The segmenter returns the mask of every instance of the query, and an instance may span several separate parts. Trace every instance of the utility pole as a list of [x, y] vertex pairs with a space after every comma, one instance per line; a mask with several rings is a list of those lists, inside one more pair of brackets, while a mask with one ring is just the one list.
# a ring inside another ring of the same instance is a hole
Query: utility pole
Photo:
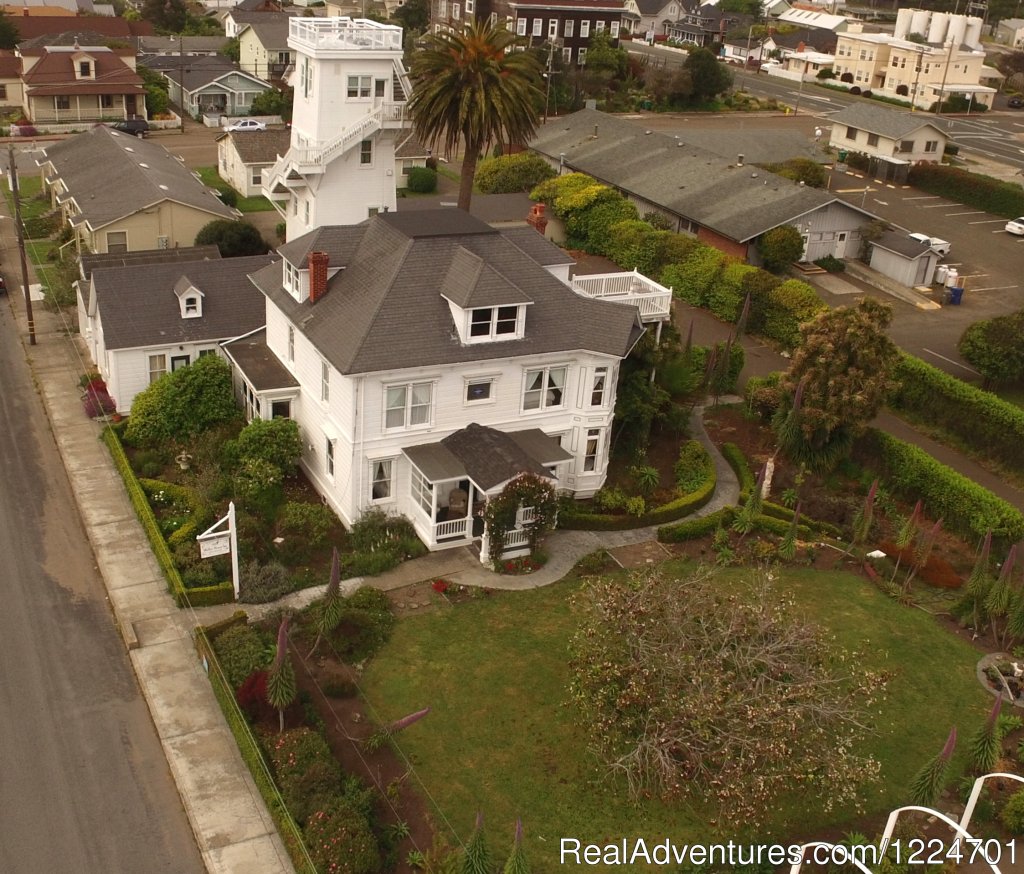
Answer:
[[549, 41], [549, 51], [547, 61], [545, 77], [546, 82], [545, 97], [545, 103], [543, 120], [543, 124], [546, 124], [548, 117], [552, 72], [554, 43]]
[[924, 48], [917, 49], [917, 61], [915, 67], [915, 79], [914, 81], [910, 112], [916, 111], [916, 100], [918, 92], [919, 80], [923, 65], [923, 58]]
[[179, 42], [179, 71], [180, 93], [181, 127], [181, 132], [184, 133], [185, 129], [185, 115], [187, 111], [186, 107], [185, 86], [184, 77], [185, 73], [184, 48], [184, 36], [180, 32], [178, 36]]
[[20, 191], [13, 143], [9, 143], [9, 166], [11, 177], [11, 186], [15, 209], [15, 221], [26, 310], [29, 339], [30, 345], [36, 345], [36, 338], [27, 265], [24, 234], [21, 216]]
[[939, 98], [936, 107], [936, 116], [941, 115], [943, 101], [948, 72], [952, 59], [953, 49], [956, 42], [950, 37], [949, 44], [949, 50], [943, 72], [942, 82], [940, 87]]

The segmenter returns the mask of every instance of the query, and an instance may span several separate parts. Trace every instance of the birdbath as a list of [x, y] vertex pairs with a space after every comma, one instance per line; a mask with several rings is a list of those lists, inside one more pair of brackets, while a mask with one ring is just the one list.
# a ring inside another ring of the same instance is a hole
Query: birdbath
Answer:
[[189, 469], [192, 456], [186, 452], [182, 452], [174, 458], [182, 472]]

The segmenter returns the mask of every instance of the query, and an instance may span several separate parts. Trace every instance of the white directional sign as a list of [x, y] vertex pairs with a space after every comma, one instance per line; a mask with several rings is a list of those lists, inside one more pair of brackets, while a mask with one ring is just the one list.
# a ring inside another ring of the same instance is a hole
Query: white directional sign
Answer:
[[[232, 581], [236, 601], [239, 596], [239, 581], [237, 535], [235, 520], [235, 510], [234, 503], [230, 501], [227, 515], [215, 523], [196, 538], [199, 544], [201, 558], [206, 559], [230, 553], [232, 564]], [[227, 530], [216, 530], [227, 524]]]
[[214, 534], [206, 539], [200, 539], [199, 542], [201, 558], [206, 559], [229, 553], [231, 550], [231, 542], [230, 533], [226, 532]]

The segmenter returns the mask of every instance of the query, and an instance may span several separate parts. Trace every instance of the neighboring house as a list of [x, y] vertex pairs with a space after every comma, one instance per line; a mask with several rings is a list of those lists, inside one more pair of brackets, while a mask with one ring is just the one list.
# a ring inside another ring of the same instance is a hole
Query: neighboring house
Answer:
[[255, 20], [243, 25], [238, 32], [239, 50], [239, 65], [242, 70], [268, 82], [280, 81], [293, 62], [293, 54], [288, 45], [289, 25], [291, 17], [282, 13], [258, 15]]
[[999, 21], [995, 33], [995, 40], [999, 43], [1010, 46], [1014, 48], [1024, 48], [1024, 19], [1020, 18], [1009, 18]]
[[886, 231], [876, 240], [870, 241], [871, 253], [869, 264], [871, 268], [905, 286], [929, 286], [932, 282], [938, 262], [941, 256], [929, 246], [900, 233]]
[[35, 39], [42, 36], [65, 33], [98, 33], [110, 40], [122, 40], [135, 46], [138, 37], [154, 34], [152, 23], [143, 20], [129, 21], [120, 17], [91, 16], [82, 17], [72, 14], [63, 14], [56, 16], [44, 15], [18, 16], [15, 23], [18, 33], [19, 43]]
[[60, 207], [63, 221], [74, 229], [79, 252], [119, 253], [193, 245], [199, 229], [215, 219], [234, 219], [240, 214], [223, 203], [181, 161], [157, 143], [115, 131], [105, 126], [98, 126], [57, 143], [47, 144], [36, 162], [41, 168], [44, 187], [54, 207]]
[[412, 132], [404, 131], [398, 140], [395, 149], [395, 176], [397, 189], [407, 189], [408, 176], [411, 169], [415, 167], [425, 167], [427, 160], [431, 155], [431, 150], [422, 145]]
[[356, 224], [377, 211], [396, 209], [395, 146], [401, 131], [407, 127], [406, 105], [411, 86], [403, 64], [402, 28], [361, 19], [304, 17], [291, 19], [288, 45], [295, 53], [295, 70], [290, 80], [295, 92], [288, 153], [264, 175], [264, 192], [287, 222], [287, 239], [294, 239], [317, 227], [338, 224]]
[[[266, 334], [223, 346], [236, 368], [236, 388], [251, 415], [268, 418], [284, 408], [298, 422], [305, 449], [301, 463], [312, 482], [348, 526], [370, 508], [406, 515], [430, 549], [467, 545], [482, 538], [475, 511], [517, 474], [525, 470], [548, 478], [559, 489], [590, 496], [605, 482], [619, 364], [644, 332], [636, 302], [660, 300], [659, 320], [669, 318], [670, 293], [636, 274], [628, 274], [615, 302], [590, 298], [556, 278], [570, 259], [530, 227], [496, 230], [458, 209], [380, 214], [356, 226], [323, 227], [279, 247], [283, 261], [253, 274], [251, 280], [266, 296]], [[599, 284], [588, 291], [596, 296], [608, 291], [602, 277], [586, 277]]]
[[[207, 260], [219, 260], [221, 256], [217, 245], [202, 245], [198, 246], [145, 250], [122, 253], [82, 253], [79, 259], [79, 270], [81, 279], [89, 280], [93, 270], [109, 268], [134, 267], [139, 268], [149, 264]], [[85, 327], [80, 324], [80, 332], [85, 334]]]
[[839, 150], [856, 152], [888, 162], [906, 166], [923, 161], [941, 162], [948, 139], [946, 132], [922, 115], [887, 108], [867, 102], [858, 102], [844, 108], [831, 116], [832, 124], [829, 145]]
[[35, 124], [146, 118], [145, 91], [141, 77], [135, 71], [135, 49], [109, 48], [103, 45], [79, 45], [77, 41], [72, 45], [50, 45], [36, 48], [21, 44], [18, 51], [22, 61], [23, 107], [25, 115]]
[[145, 56], [162, 56], [169, 55], [177, 57], [216, 56], [223, 50], [228, 41], [227, 36], [188, 36], [143, 36], [138, 39], [138, 51], [140, 64], [146, 65]]
[[541, 129], [529, 146], [560, 172], [580, 171], [619, 191], [636, 205], [641, 214], [655, 212], [667, 217], [676, 231], [688, 233], [736, 257], [759, 263], [756, 240], [767, 231], [782, 225], [795, 225], [805, 239], [804, 260], [812, 261], [830, 255], [839, 258], [856, 255], [860, 247], [860, 227], [876, 216], [839, 199], [832, 193], [810, 188], [750, 165], [742, 154], [728, 159], [659, 132], [650, 133], [628, 121], [593, 110], [581, 110]]
[[162, 375], [187, 365], [205, 354], [218, 354], [219, 343], [260, 328], [264, 321], [263, 297], [250, 281], [249, 274], [276, 262], [273, 256], [256, 256], [219, 260], [136, 264], [128, 267], [91, 269], [90, 278], [79, 283], [78, 305], [81, 334], [119, 412], [128, 414], [135, 396]]
[[774, 28], [769, 38], [772, 44], [772, 55], [783, 60], [795, 54], [810, 52], [826, 55], [834, 54], [838, 39], [837, 34], [829, 29], [806, 27], [802, 27], [797, 29], [790, 29]]
[[271, 2], [266, 8], [256, 9], [246, 9], [239, 4], [229, 11], [222, 22], [225, 29], [225, 35], [230, 38], [237, 38], [243, 27], [258, 21], [268, 15], [275, 16], [281, 15], [296, 16], [301, 14], [301, 10], [291, 7], [284, 9]]
[[847, 31], [838, 35], [833, 69], [838, 77], [845, 77], [851, 85], [881, 95], [907, 101], [920, 108], [929, 109], [937, 100], [959, 95], [991, 107], [996, 88], [981, 82], [993, 77], [994, 70], [984, 68], [985, 54], [980, 41], [982, 22], [980, 18], [918, 10], [900, 9], [894, 35], [859, 32], [860, 24], [852, 24]]
[[805, 132], [786, 129], [771, 129], [745, 130], [684, 127], [679, 134], [672, 134], [673, 139], [715, 154], [731, 163], [764, 164], [781, 163], [793, 158], [806, 158], [822, 164], [830, 164], [833, 160], [824, 143]]
[[659, 36], [667, 35], [668, 29], [672, 23], [678, 20], [684, 7], [682, 0], [635, 0], [640, 16], [635, 33], [639, 36], [650, 39]]
[[6, 50], [0, 50], [0, 108], [19, 108], [24, 106], [23, 87], [21, 76], [21, 60], [14, 52]]
[[252, 102], [257, 95], [273, 89], [269, 83], [251, 74], [240, 70], [234, 62], [222, 55], [178, 58], [172, 55], [149, 58], [147, 66], [160, 72], [168, 81], [168, 90], [171, 101], [180, 106], [193, 118], [200, 114], [207, 116], [244, 116], [249, 114]]
[[705, 3], [684, 8], [681, 17], [667, 28], [668, 37], [674, 41], [701, 47], [705, 47], [724, 42], [726, 33], [740, 22], [740, 16], [722, 11], [717, 4]]
[[261, 195], [265, 174], [289, 149], [290, 131], [276, 130], [245, 132], [228, 132], [218, 136], [218, 175], [244, 196]]
[[804, 27], [831, 31], [835, 33], [845, 32], [849, 27], [849, 21], [846, 16], [831, 14], [820, 11], [794, 7], [783, 11], [777, 17], [778, 22]]
[[800, 51], [787, 55], [783, 60], [780, 68], [787, 76], [799, 80], [815, 80], [821, 71], [827, 69], [831, 70], [835, 62], [835, 55], [808, 51]]

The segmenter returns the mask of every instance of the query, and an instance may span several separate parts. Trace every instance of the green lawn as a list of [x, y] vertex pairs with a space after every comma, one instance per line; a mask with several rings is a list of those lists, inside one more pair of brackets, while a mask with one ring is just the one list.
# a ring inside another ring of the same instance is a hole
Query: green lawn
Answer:
[[[389, 644], [368, 666], [362, 686], [380, 721], [389, 721], [429, 705], [431, 715], [399, 736], [398, 741], [445, 817], [465, 840], [471, 830], [476, 810], [484, 811], [492, 850], [506, 847], [517, 815], [523, 817], [528, 852], [535, 870], [555, 870], [559, 837], [574, 836], [585, 842], [638, 836], [707, 842], [715, 833], [707, 811], [652, 802], [631, 803], [620, 785], [602, 782], [586, 753], [586, 736], [566, 707], [566, 644], [575, 624], [566, 600], [579, 584], [570, 580], [539, 590], [480, 598], [445, 611], [401, 620]], [[862, 579], [847, 574], [791, 570], [776, 584], [793, 594], [807, 614], [828, 628], [843, 646], [861, 651], [870, 665], [894, 674], [869, 747], [882, 764], [883, 784], [868, 793], [868, 813], [886, 811], [906, 798], [904, 789], [921, 764], [940, 749], [953, 721], [965, 739], [984, 718], [991, 700], [975, 681], [976, 652], [940, 627], [925, 612], [898, 605]], [[770, 830], [777, 837], [808, 836], [834, 824], [851, 829], [856, 817], [848, 809], [828, 817], [796, 796], [780, 806]], [[728, 579], [731, 585], [745, 585], [745, 573], [734, 570]]]
[[[271, 211], [275, 209], [268, 199], [261, 195], [244, 197], [239, 194], [236, 206], [242, 213], [249, 213]], [[204, 185], [222, 191], [234, 190], [232, 186], [219, 176], [215, 167], [203, 167], [196, 170]]]

